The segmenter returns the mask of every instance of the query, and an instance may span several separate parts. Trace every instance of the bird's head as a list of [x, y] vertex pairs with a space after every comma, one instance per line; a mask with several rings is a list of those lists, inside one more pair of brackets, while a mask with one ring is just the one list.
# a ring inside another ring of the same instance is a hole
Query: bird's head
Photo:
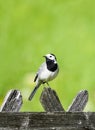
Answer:
[[44, 56], [46, 59], [46, 61], [54, 61], [52, 62], [57, 63], [57, 60], [55, 55], [53, 54], [48, 54]]

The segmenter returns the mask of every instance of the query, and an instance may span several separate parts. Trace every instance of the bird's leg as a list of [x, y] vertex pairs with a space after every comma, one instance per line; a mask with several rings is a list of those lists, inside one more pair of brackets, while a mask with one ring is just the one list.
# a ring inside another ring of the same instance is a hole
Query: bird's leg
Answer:
[[46, 83], [49, 88], [50, 86], [48, 82], [47, 81]]
[[43, 82], [43, 84], [44, 88], [46, 83], [49, 88], [50, 86], [48, 82], [47, 82]]
[[45, 83], [43, 83], [43, 87], [45, 87]]
[[[45, 88], [47, 86], [45, 84], [48, 82], [43, 81], [42, 83]], [[49, 84], [48, 85], [49, 87]]]

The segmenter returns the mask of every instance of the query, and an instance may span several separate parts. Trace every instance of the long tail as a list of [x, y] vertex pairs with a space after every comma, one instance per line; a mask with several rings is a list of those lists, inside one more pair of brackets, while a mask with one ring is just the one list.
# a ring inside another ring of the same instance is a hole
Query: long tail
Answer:
[[40, 85], [36, 85], [30, 95], [28, 99], [30, 102], [38, 89]]

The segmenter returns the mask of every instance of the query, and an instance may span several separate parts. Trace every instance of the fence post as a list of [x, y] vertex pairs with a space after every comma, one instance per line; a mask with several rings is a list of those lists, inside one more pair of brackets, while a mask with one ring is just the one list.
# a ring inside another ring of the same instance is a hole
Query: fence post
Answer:
[[75, 99], [74, 99], [72, 103], [69, 107], [67, 111], [70, 112], [74, 112], [83, 111], [88, 101], [88, 91], [86, 90], [82, 90], [84, 91], [80, 91], [77, 95]]
[[18, 112], [20, 109], [22, 105], [23, 101], [22, 100], [22, 96], [20, 92], [21, 91], [15, 90], [10, 90], [7, 94], [1, 107], [0, 112]]
[[40, 101], [42, 105], [45, 110], [45, 111], [50, 112], [60, 111], [58, 112], [62, 111], [65, 112], [64, 108], [63, 108], [59, 99], [56, 92], [50, 88], [44, 88], [44, 89], [41, 95], [40, 100]]

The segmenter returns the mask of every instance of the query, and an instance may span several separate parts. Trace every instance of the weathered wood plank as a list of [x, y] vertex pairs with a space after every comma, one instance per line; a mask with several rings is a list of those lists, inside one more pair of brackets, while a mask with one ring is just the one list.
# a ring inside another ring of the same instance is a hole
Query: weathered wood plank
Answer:
[[22, 100], [22, 96], [20, 92], [21, 91], [15, 90], [10, 90], [7, 94], [2, 105], [0, 111], [2, 112], [6, 112], [4, 111], [9, 112], [18, 112], [20, 109], [22, 105], [23, 101]]
[[41, 103], [45, 111], [50, 112], [61, 111], [65, 111], [61, 104], [61, 103], [58, 97], [56, 92], [50, 88], [44, 88], [44, 89], [41, 95], [40, 100]]
[[73, 101], [71, 105], [69, 107], [67, 111], [71, 112], [82, 111], [83, 111], [88, 101], [88, 91], [87, 90], [83, 90], [82, 92], [81, 90]]
[[0, 130], [19, 130], [37, 130], [95, 130], [95, 113], [88, 112], [90, 113], [77, 112], [73, 113], [69, 112], [66, 113], [66, 112], [47, 113], [30, 113], [26, 112], [18, 113], [13, 113], [7, 112], [9, 113], [4, 112], [2, 113], [0, 113]]

